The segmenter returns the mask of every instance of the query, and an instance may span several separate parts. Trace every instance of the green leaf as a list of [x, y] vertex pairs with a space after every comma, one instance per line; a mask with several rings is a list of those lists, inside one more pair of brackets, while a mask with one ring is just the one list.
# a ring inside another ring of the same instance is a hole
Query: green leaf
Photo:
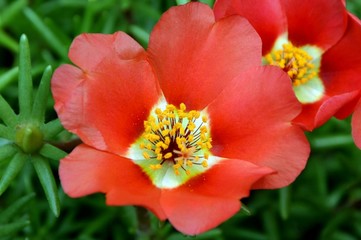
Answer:
[[264, 226], [267, 233], [268, 238], [266, 239], [273, 240], [278, 240], [280, 239], [280, 235], [278, 230], [278, 226], [276, 218], [272, 211], [268, 210], [263, 213], [262, 216]]
[[1, 15], [0, 22], [0, 28], [1, 28], [7, 24], [12, 22], [15, 16], [26, 6], [27, 2], [26, 0], [16, 0], [18, 1], [14, 1], [0, 12], [0, 17]]
[[290, 187], [284, 187], [279, 190], [279, 204], [280, 214], [282, 219], [285, 220], [287, 219], [289, 215], [290, 203]]
[[22, 153], [18, 152], [11, 160], [1, 179], [0, 184], [0, 196], [4, 192], [22, 169], [28, 157]]
[[167, 240], [193, 240], [191, 239], [198, 240], [218, 240], [223, 239], [221, 230], [216, 228], [202, 234], [198, 235], [195, 237], [184, 235], [180, 233], [176, 233], [172, 234], [168, 237], [167, 236]]
[[17, 151], [17, 148], [12, 144], [7, 144], [5, 145], [0, 147], [0, 163], [1, 161], [13, 156]]
[[128, 232], [133, 233], [135, 233], [138, 229], [138, 221], [137, 217], [138, 207], [130, 206], [126, 206], [119, 208], [119, 213], [118, 215], [121, 221], [128, 230]]
[[0, 138], [4, 138], [9, 140], [13, 140], [14, 138], [13, 129], [9, 128], [2, 124], [0, 124]]
[[63, 158], [67, 155], [67, 153], [56, 147], [50, 144], [44, 144], [44, 145], [41, 149], [39, 153], [43, 156], [50, 159], [58, 161]]
[[33, 89], [31, 71], [31, 66], [30, 51], [28, 41], [26, 35], [23, 34], [20, 39], [20, 43], [19, 64], [19, 98], [20, 118], [26, 118], [30, 117], [31, 109], [32, 109], [32, 105], [33, 97], [32, 99]]
[[241, 213], [243, 213], [248, 216], [250, 216], [252, 214], [248, 207], [243, 203], [242, 202], [241, 211], [240, 209]]
[[353, 211], [349, 209], [345, 209], [342, 211], [338, 211], [333, 217], [329, 219], [329, 221], [323, 223], [324, 228], [322, 230], [320, 239], [325, 240], [332, 239], [333, 234], [338, 230], [341, 226], [349, 221], [352, 222], [353, 217], [352, 214]]
[[24, 207], [34, 198], [35, 194], [36, 193], [31, 193], [27, 195], [22, 197], [17, 200], [4, 210], [1, 212], [0, 217], [0, 223], [3, 223], [12, 218]]
[[150, 20], [158, 21], [161, 15], [161, 12], [157, 9], [147, 4], [144, 4], [138, 1], [131, 1], [131, 8], [133, 11], [134, 12]]
[[129, 28], [129, 32], [134, 35], [135, 38], [143, 45], [147, 45], [149, 40], [149, 33], [140, 27], [136, 25], [131, 25]]
[[310, 141], [312, 150], [313, 149], [333, 148], [347, 145], [354, 145], [353, 137], [348, 134], [344, 134], [334, 135], [335, 134], [328, 136], [316, 137]]
[[82, 23], [81, 27], [80, 32], [90, 32], [92, 27], [92, 25], [94, 22], [94, 11], [93, 4], [98, 3], [98, 2], [89, 1], [85, 8], [85, 12], [83, 16]]
[[[15, 67], [7, 71], [0, 76], [0, 92], [12, 82], [16, 80], [19, 72], [19, 68], [17, 67]], [[2, 38], [1, 35], [1, 30], [0, 33], [0, 39]], [[18, 46], [18, 43], [16, 43], [16, 46]]]
[[214, 3], [215, 0], [200, 0], [200, 2], [204, 3], [210, 6], [211, 7], [213, 7]]
[[63, 43], [60, 41], [50, 29], [34, 11], [30, 8], [26, 7], [24, 10], [25, 15], [29, 21], [43, 38], [53, 49], [56, 53], [64, 59], [67, 59], [67, 50]]
[[0, 95], [0, 117], [4, 122], [7, 126], [15, 126], [17, 121], [16, 119], [17, 117], [13, 110], [6, 100]]
[[45, 125], [42, 130], [44, 134], [44, 136], [48, 139], [50, 139], [54, 137], [62, 131], [64, 130], [64, 129], [59, 119], [58, 118], [51, 121], [46, 124]]
[[176, 0], [177, 5], [182, 5], [190, 2], [190, 0]]
[[54, 214], [58, 217], [60, 212], [60, 202], [56, 184], [52, 171], [49, 164], [48, 160], [44, 158], [41, 156], [36, 155], [32, 157], [32, 163], [37, 173], [39, 179], [44, 191], [50, 207]]
[[[119, 8], [115, 8], [114, 6], [114, 8], [110, 10], [110, 11], [107, 15], [106, 20], [103, 25], [101, 32], [104, 33], [113, 33], [114, 27], [115, 29], [116, 24], [118, 24], [119, 20], [117, 19], [119, 16], [120, 15], [119, 12], [120, 11]], [[121, 28], [119, 27], [118, 27], [119, 29]]]
[[4, 224], [0, 225], [0, 237], [4, 237], [17, 232], [23, 229], [28, 225], [30, 224], [29, 220], [21, 220], [19, 221], [14, 223]]
[[32, 110], [32, 119], [36, 120], [40, 123], [43, 123], [45, 120], [45, 116], [46, 106], [50, 91], [50, 81], [52, 74], [52, 70], [51, 66], [48, 66], [44, 71], [39, 87], [37, 93], [35, 97], [34, 104]]
[[18, 48], [18, 42], [15, 40], [5, 32], [0, 29], [0, 45], [1, 45], [16, 53], [17, 53], [19, 49]]

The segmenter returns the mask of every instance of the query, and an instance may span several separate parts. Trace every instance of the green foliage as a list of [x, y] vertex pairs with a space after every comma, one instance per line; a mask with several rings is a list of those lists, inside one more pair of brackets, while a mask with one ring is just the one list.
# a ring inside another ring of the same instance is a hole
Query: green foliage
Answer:
[[[332, 120], [322, 127], [308, 135], [312, 148], [312, 153], [307, 167], [297, 180], [290, 186], [284, 189], [269, 191], [254, 191], [249, 198], [243, 200], [244, 207], [240, 212], [217, 228], [196, 237], [184, 236], [174, 230], [170, 224], [159, 222], [156, 217], [140, 208], [132, 207], [109, 207], [104, 204], [104, 196], [100, 194], [78, 199], [70, 199], [58, 188], [59, 182], [57, 174], [58, 160], [66, 156], [66, 152], [58, 148], [60, 143], [72, 143], [74, 136], [64, 131], [52, 108], [53, 102], [50, 96], [49, 87], [52, 70], [49, 64], [56, 68], [59, 64], [69, 62], [67, 52], [73, 38], [83, 32], [111, 33], [117, 31], [125, 31], [146, 47], [148, 41], [149, 33], [163, 12], [172, 6], [189, 1], [181, 0], [47, 0], [0, 0], [0, 183], [0, 239], [119, 239], [166, 239], [170, 240], [191, 239], [233, 239], [268, 240], [294, 239], [351, 240], [361, 239], [361, 151], [354, 146], [350, 133], [350, 119], [343, 121]], [[349, 0], [346, 6], [355, 14], [361, 17], [361, 2], [357, 0]], [[206, 4], [213, 5], [213, 0], [204, 0]]]
[[[50, 79], [52, 74], [51, 67], [46, 67], [37, 91], [34, 95], [33, 83], [31, 73], [31, 66], [30, 53], [28, 41], [26, 35], [20, 36], [19, 51], [19, 82], [18, 87], [19, 113], [15, 114], [14, 110], [2, 96], [0, 98], [0, 117], [3, 122], [0, 126], [1, 132], [0, 136], [4, 143], [0, 148], [4, 153], [3, 160], [9, 160], [0, 180], [0, 196], [4, 193], [7, 188], [14, 182], [28, 160], [33, 164], [50, 206], [55, 215], [58, 216], [60, 211], [60, 202], [57, 191], [56, 183], [47, 156], [51, 155], [62, 156], [66, 154], [59, 155], [59, 149], [51, 148], [49, 153], [49, 146], [46, 142], [49, 138], [50, 129], [54, 128], [53, 123], [49, 125], [45, 124], [45, 111], [47, 107], [47, 102], [49, 94]], [[26, 226], [24, 221], [21, 225], [15, 224], [8, 225], [6, 229], [17, 229], [21, 226]], [[41, 154], [45, 152], [45, 156]], [[42, 150], [43, 146], [46, 149]]]

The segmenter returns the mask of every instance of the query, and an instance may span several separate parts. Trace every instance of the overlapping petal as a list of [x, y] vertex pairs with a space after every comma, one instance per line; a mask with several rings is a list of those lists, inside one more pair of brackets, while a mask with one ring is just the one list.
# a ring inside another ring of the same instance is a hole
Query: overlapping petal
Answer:
[[106, 35], [104, 34], [84, 34], [79, 36], [75, 38], [70, 48], [69, 55], [70, 60], [84, 71], [89, 72], [93, 71], [98, 68], [99, 64], [104, 60], [115, 54], [119, 59], [126, 60], [130, 60], [136, 58], [144, 53], [144, 49], [135, 41], [130, 37], [122, 32], [118, 32], [118, 33]]
[[361, 100], [357, 105], [353, 114], [352, 119], [352, 123], [351, 121], [352, 127], [352, 135], [355, 143], [357, 147], [361, 148]]
[[[355, 40], [361, 40], [361, 25], [360, 20], [349, 14], [348, 21], [348, 25], [345, 33], [341, 40], [323, 55], [321, 66], [321, 76], [325, 84], [327, 90], [327, 94], [331, 96], [354, 91], [361, 89], [360, 73], [361, 71], [361, 45]], [[353, 109], [348, 113], [350, 114]]]
[[255, 185], [256, 188], [276, 188], [285, 186], [292, 182], [300, 173], [305, 166], [309, 153], [309, 146], [303, 133], [298, 127], [292, 126], [290, 122], [299, 112], [301, 107], [294, 95], [288, 77], [283, 71], [276, 67], [267, 66], [253, 69], [238, 76], [229, 87], [224, 90], [207, 108], [211, 121], [211, 134], [213, 141], [213, 146], [212, 151], [214, 155], [230, 158], [238, 158], [250, 161], [256, 164], [269, 167], [275, 170], [276, 174], [267, 176]]
[[[70, 57], [85, 69], [80, 69], [67, 65], [62, 66], [55, 71], [52, 81], [52, 89], [55, 100], [55, 108], [64, 126], [70, 131], [77, 134], [84, 142], [99, 149], [121, 154], [125, 153], [128, 147], [139, 135], [143, 130], [143, 122], [147, 117], [154, 104], [158, 101], [161, 94], [152, 69], [146, 60], [145, 51], [133, 51], [135, 42], [123, 33], [118, 32], [113, 35], [85, 34], [79, 36], [70, 50]], [[94, 44], [100, 42], [109, 44], [101, 47], [100, 53], [95, 49]], [[96, 64], [92, 64], [88, 57], [89, 52], [94, 53]], [[130, 45], [130, 50], [124, 46]], [[86, 59], [82, 54], [88, 55]], [[82, 44], [86, 46], [77, 46]]]
[[192, 179], [180, 187], [168, 190], [162, 190], [162, 195], [161, 202], [164, 210], [170, 222], [180, 231], [189, 235], [195, 235], [203, 232], [215, 227], [233, 215], [239, 210], [241, 205], [239, 199], [248, 196], [251, 187], [254, 182], [265, 175], [272, 173], [272, 170], [264, 167], [260, 167], [246, 161], [231, 159], [227, 159], [222, 161], [203, 174]]
[[160, 83], [161, 87], [168, 102], [178, 105], [183, 101], [190, 109], [202, 109], [240, 72], [251, 66], [261, 65], [261, 45], [259, 37], [255, 31], [246, 20], [237, 16], [225, 19], [215, 22], [212, 10], [206, 5], [198, 3], [185, 5], [180, 8], [173, 8], [166, 12], [155, 27], [151, 34], [148, 51], [150, 60]]
[[333, 116], [339, 114], [340, 116], [347, 117], [351, 113], [350, 109], [354, 109], [355, 101], [357, 100], [359, 95], [358, 91], [353, 91], [355, 92], [346, 93], [330, 97], [326, 96], [319, 101], [313, 104], [304, 104], [302, 108], [302, 113], [293, 120], [294, 123], [300, 125], [304, 129], [310, 131], [322, 125], [326, 122]]
[[296, 46], [311, 45], [315, 45], [325, 50], [334, 45], [342, 36], [345, 30], [347, 23], [347, 12], [343, 3], [339, 0], [280, 0], [285, 13], [287, 17], [288, 31], [290, 41]]
[[59, 168], [60, 179], [65, 193], [72, 197], [78, 197], [94, 193], [101, 192], [107, 194], [107, 203], [111, 205], [138, 205], [146, 207], [156, 214], [161, 219], [165, 219], [166, 217], [160, 205], [160, 190], [154, 187], [148, 177], [143, 173], [141, 169], [130, 160], [113, 154], [99, 151], [83, 144], [74, 149], [71, 154], [61, 160]]
[[278, 0], [265, 0], [261, 1], [247, 0], [238, 1], [240, 0], [229, 0], [225, 1], [219, 0], [215, 2], [214, 8], [214, 12], [217, 20], [225, 16], [230, 16], [236, 14], [245, 17], [252, 25], [260, 36], [263, 42], [262, 50], [263, 54], [268, 53], [272, 48], [275, 42], [279, 36], [287, 32], [287, 21], [281, 5]]

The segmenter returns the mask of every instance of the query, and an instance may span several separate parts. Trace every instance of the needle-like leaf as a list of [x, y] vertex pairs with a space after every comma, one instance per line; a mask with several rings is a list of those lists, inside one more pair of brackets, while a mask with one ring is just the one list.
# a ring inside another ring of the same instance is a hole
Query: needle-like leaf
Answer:
[[11, 126], [11, 127], [15, 126], [17, 121], [16, 120], [16, 115], [11, 107], [5, 99], [0, 95], [0, 117], [4, 122], [7, 126]]
[[41, 184], [43, 188], [50, 207], [53, 212], [55, 216], [59, 216], [60, 210], [60, 202], [57, 189], [56, 183], [51, 169], [48, 160], [38, 155], [36, 155], [32, 157], [32, 162], [39, 178]]
[[54, 146], [50, 144], [44, 144], [44, 145], [41, 149], [39, 153], [43, 156], [50, 159], [58, 161], [62, 158], [64, 158], [67, 154], [67, 153]]
[[48, 66], [44, 71], [39, 87], [37, 93], [35, 97], [34, 103], [32, 111], [32, 119], [36, 120], [40, 123], [44, 123], [45, 119], [45, 114], [47, 101], [50, 91], [50, 81], [52, 74], [52, 70], [51, 66]]
[[31, 71], [31, 67], [30, 52], [27, 37], [23, 34], [20, 39], [20, 43], [19, 64], [19, 100], [20, 116], [22, 119], [30, 117], [32, 106], [33, 98], [32, 100], [33, 89]]
[[5, 191], [14, 179], [18, 174], [23, 167], [28, 157], [22, 153], [20, 152], [18, 152], [13, 158], [10, 162], [3, 175], [0, 181], [0, 195]]

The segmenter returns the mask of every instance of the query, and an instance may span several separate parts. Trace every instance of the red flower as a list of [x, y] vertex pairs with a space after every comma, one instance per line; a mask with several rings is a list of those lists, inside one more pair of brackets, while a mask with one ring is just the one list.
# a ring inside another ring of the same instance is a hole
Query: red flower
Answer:
[[296, 96], [303, 105], [302, 113], [293, 121], [303, 126], [307, 130], [311, 130], [323, 124], [334, 115], [341, 119], [351, 114], [357, 101], [361, 87], [361, 83], [359, 75], [361, 64], [360, 52], [361, 46], [360, 27], [356, 18], [347, 13], [345, 6], [345, 1], [337, 0], [268, 0], [255, 2], [251, 0], [217, 0], [213, 10], [217, 19], [234, 14], [246, 17], [261, 36], [263, 43], [263, 63], [279, 66], [290, 76]]
[[226, 18], [216, 22], [211, 9], [204, 4], [191, 3], [186, 5], [172, 8], [164, 14], [152, 32], [147, 52], [125, 33], [119, 32], [112, 35], [98, 34], [83, 34], [76, 38], [70, 48], [69, 57], [78, 66], [62, 65], [55, 72], [52, 81], [52, 90], [55, 101], [55, 107], [61, 121], [68, 130], [78, 135], [84, 143], [77, 148], [60, 162], [60, 179], [65, 192], [72, 197], [79, 197], [98, 192], [106, 193], [106, 200], [108, 205], [138, 205], [148, 208], [161, 220], [167, 219], [180, 231], [186, 234], [198, 234], [216, 226], [230, 217], [240, 209], [239, 199], [248, 196], [251, 188], [277, 188], [290, 184], [303, 169], [309, 153], [309, 146], [301, 129], [289, 123], [300, 112], [300, 105], [294, 96], [287, 75], [277, 68], [256, 66], [261, 64], [261, 43], [257, 34], [247, 21], [237, 16]]

